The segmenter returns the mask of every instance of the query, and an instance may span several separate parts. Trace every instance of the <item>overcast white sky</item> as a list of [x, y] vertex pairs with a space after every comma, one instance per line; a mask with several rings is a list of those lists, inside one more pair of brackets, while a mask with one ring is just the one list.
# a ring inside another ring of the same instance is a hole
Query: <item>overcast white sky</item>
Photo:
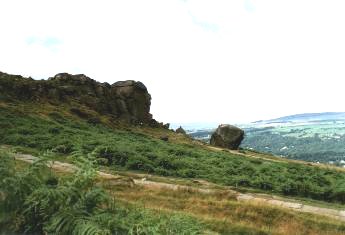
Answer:
[[119, 80], [140, 80], [147, 86], [153, 98], [151, 111], [156, 119], [166, 122], [205, 122], [240, 123], [298, 113], [333, 111], [344, 111], [345, 93], [345, 1], [340, 0], [179, 0], [31, 0], [0, 0], [0, 71], [32, 77], [36, 79], [47, 78], [60, 72], [83, 73], [98, 81], [112, 83]]

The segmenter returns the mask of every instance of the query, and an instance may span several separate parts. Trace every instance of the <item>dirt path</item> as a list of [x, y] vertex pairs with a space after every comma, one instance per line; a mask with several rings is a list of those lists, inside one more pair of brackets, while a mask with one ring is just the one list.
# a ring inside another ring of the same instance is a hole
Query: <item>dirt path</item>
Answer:
[[[345, 222], [345, 210], [331, 209], [307, 205], [301, 203], [285, 201], [281, 199], [282, 198], [277, 199], [269, 195], [243, 194], [232, 190], [231, 191], [236, 197], [238, 201], [245, 201], [249, 202], [270, 204], [271, 205], [294, 210], [297, 211], [311, 213], [330, 217], [341, 220]], [[218, 191], [215, 189], [200, 188], [189, 186], [166, 183], [150, 181], [145, 178], [139, 179], [132, 179], [128, 177], [120, 176], [99, 171], [97, 172], [101, 179], [105, 180], [112, 185], [125, 184], [131, 184], [139, 185], [150, 188], [162, 188], [172, 190], [191, 190], [196, 191], [202, 193], [213, 193]], [[77, 168], [73, 164], [56, 161], [51, 161], [53, 162], [48, 162], [49, 167], [57, 171], [64, 172], [74, 172]], [[26, 154], [14, 154], [15, 159], [29, 163], [32, 163], [39, 158]]]
[[225, 151], [233, 154], [236, 155], [247, 157], [263, 160], [275, 162], [281, 162], [285, 163], [288, 161], [281, 159], [283, 160], [278, 159], [274, 159], [266, 157], [254, 155], [255, 154], [242, 153], [236, 150], [232, 150], [219, 147], [211, 146], [212, 145], [207, 145], [207, 148], [211, 150], [220, 151]]

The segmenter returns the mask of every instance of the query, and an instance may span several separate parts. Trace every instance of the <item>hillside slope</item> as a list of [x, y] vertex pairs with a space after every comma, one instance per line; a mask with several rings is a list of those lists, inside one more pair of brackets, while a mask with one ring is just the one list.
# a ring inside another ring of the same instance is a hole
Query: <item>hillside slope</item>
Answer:
[[[225, 186], [237, 191], [264, 192], [270, 194], [301, 198], [308, 201], [333, 203], [334, 207], [345, 203], [345, 172], [341, 169], [328, 167], [324, 165], [316, 166], [305, 163], [287, 160], [249, 151], [229, 151], [211, 147], [182, 134], [178, 134], [165, 128], [152, 119], [148, 112], [147, 102], [141, 103], [141, 97], [138, 103], [131, 103], [138, 109], [126, 109], [131, 111], [125, 115], [115, 116], [115, 113], [98, 109], [81, 98], [86, 93], [65, 93], [66, 85], [74, 81], [75, 77], [69, 75], [66, 80], [33, 81], [8, 75], [0, 75], [1, 92], [0, 101], [0, 145], [5, 145], [14, 151], [25, 152], [38, 156], [50, 149], [56, 159], [69, 162], [71, 155], [92, 156], [97, 160], [97, 164], [111, 171], [127, 173], [132, 172], [158, 176], [179, 178], [198, 182], [206, 180], [221, 187]], [[39, 85], [30, 94], [25, 91], [34, 84], [48, 84], [52, 82], [64, 94], [61, 98], [51, 98], [46, 91], [46, 88], [42, 88], [44, 92], [35, 90]], [[147, 110], [143, 113], [136, 113], [132, 110]], [[129, 98], [128, 105], [136, 99]], [[89, 90], [88, 85], [85, 85], [82, 89]], [[14, 87], [21, 87], [16, 92]], [[96, 81], [89, 84], [98, 84]], [[81, 78], [77, 77], [78, 83]]]

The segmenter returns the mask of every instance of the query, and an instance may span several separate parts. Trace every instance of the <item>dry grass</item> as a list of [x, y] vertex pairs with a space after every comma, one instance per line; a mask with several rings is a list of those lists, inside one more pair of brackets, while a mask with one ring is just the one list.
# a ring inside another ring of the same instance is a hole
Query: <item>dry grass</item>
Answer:
[[[175, 212], [184, 213], [195, 217], [206, 224], [210, 230], [223, 234], [236, 231], [240, 234], [316, 234], [314, 235], [333, 234], [338, 235], [345, 234], [345, 224], [325, 217], [302, 213], [280, 208], [257, 202], [238, 202], [234, 193], [223, 190], [216, 190], [211, 193], [205, 194], [192, 189], [187, 188], [175, 190], [164, 189], [157, 187], [149, 187], [151, 188], [136, 186], [131, 188], [124, 185], [120, 186], [108, 185], [108, 190], [111, 191], [118, 200], [127, 203], [137, 205], [141, 207], [153, 209], [170, 213]], [[27, 167], [27, 163], [17, 161], [16, 166], [18, 170]]]
[[334, 234], [336, 235], [345, 234], [345, 225], [340, 222], [325, 217], [291, 211], [292, 210], [283, 209], [258, 203], [237, 202], [234, 194], [222, 191], [208, 194], [201, 194], [192, 190], [172, 190], [153, 188], [149, 189], [137, 186], [133, 188], [128, 188], [124, 187], [116, 189], [113, 193], [119, 200], [132, 204], [136, 204], [146, 208], [168, 211], [176, 211], [181, 212], [195, 216], [209, 225], [210, 229], [221, 233], [225, 233], [236, 229], [249, 231], [253, 231], [253, 234], [284, 234], [288, 235], [295, 234], [311, 234], [315, 235]]
[[0, 107], [7, 107], [7, 104], [4, 102], [0, 101]]

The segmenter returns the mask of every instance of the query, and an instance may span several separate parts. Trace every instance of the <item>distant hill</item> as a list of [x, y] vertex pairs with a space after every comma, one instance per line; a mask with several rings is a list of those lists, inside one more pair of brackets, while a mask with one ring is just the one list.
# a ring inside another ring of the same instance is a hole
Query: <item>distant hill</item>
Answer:
[[345, 112], [325, 112], [321, 113], [307, 113], [291, 115], [269, 120], [262, 120], [254, 122], [253, 123], [274, 123], [295, 122], [301, 122], [320, 121], [341, 120], [345, 120]]
[[171, 128], [176, 129], [181, 126], [186, 130], [189, 132], [192, 132], [204, 130], [208, 130], [218, 128], [216, 127], [220, 124], [213, 122], [197, 122], [193, 123], [171, 123]]

